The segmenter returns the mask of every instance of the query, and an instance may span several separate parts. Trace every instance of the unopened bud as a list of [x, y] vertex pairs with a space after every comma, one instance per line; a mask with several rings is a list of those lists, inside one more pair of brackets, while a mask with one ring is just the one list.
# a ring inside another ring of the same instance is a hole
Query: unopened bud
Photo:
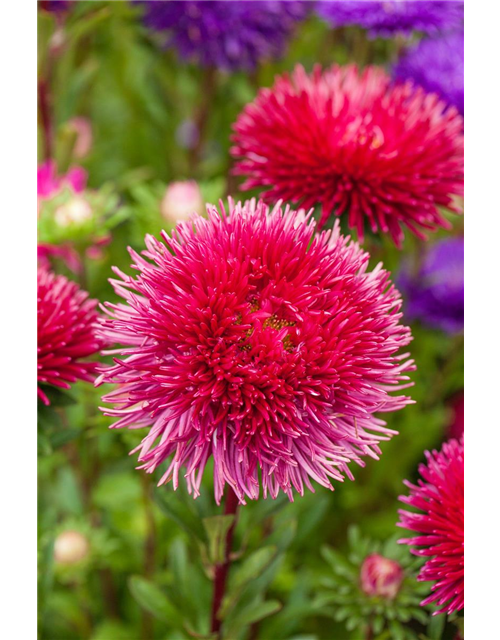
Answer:
[[54, 548], [54, 559], [57, 564], [66, 565], [75, 564], [81, 561], [88, 555], [90, 547], [87, 538], [80, 532], [73, 530], [68, 530], [58, 535], [55, 541]]
[[92, 209], [89, 203], [83, 197], [75, 197], [68, 202], [58, 207], [55, 212], [54, 217], [57, 224], [62, 227], [66, 227], [75, 224], [80, 224], [91, 218], [92, 214]]
[[160, 206], [161, 213], [164, 219], [174, 224], [181, 221], [186, 220], [194, 213], [202, 214], [204, 206], [202, 196], [198, 185], [194, 180], [171, 183], [166, 190]]
[[365, 558], [361, 568], [361, 586], [364, 593], [370, 596], [378, 596], [389, 599], [393, 599], [399, 591], [404, 577], [403, 569], [399, 563], [384, 557], [378, 554], [371, 554]]

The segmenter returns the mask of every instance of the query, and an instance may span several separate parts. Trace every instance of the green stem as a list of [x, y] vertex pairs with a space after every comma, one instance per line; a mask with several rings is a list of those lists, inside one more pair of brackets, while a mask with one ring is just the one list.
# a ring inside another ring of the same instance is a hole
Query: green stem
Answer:
[[[146, 474], [141, 474], [141, 480], [147, 531], [144, 547], [144, 574], [147, 579], [151, 579], [153, 577], [156, 564], [156, 528], [153, 511], [151, 507], [152, 503], [151, 486], [151, 477]], [[153, 616], [148, 612], [143, 609], [141, 623], [141, 638], [148, 639], [153, 637]]]
[[191, 173], [197, 173], [201, 154], [206, 138], [209, 118], [212, 110], [212, 104], [216, 94], [216, 78], [217, 76], [215, 67], [210, 67], [204, 72], [201, 87], [201, 102], [195, 117], [195, 122], [198, 134], [198, 138], [196, 143], [189, 153], [189, 167]]

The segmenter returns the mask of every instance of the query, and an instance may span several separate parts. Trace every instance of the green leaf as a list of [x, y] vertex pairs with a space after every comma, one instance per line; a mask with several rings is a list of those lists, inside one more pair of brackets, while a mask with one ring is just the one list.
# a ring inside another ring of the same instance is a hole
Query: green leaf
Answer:
[[175, 627], [182, 627], [183, 622], [182, 617], [175, 606], [169, 601], [163, 591], [162, 591], [151, 582], [140, 576], [131, 576], [128, 582], [131, 593], [139, 604], [158, 619]]
[[249, 556], [233, 574], [233, 579], [231, 582], [231, 589], [241, 589], [247, 583], [257, 577], [271, 562], [276, 555], [277, 551], [276, 547], [272, 546], [266, 546], [256, 551]]
[[50, 456], [53, 452], [51, 444], [49, 438], [43, 434], [38, 434], [37, 438], [37, 442], [38, 454], [41, 456]]
[[284, 522], [272, 532], [273, 533], [267, 538], [266, 542], [276, 546], [279, 552], [283, 553], [292, 543], [295, 538], [297, 530], [297, 520], [293, 519]]
[[440, 640], [442, 636], [444, 629], [446, 621], [446, 616], [442, 614], [440, 615], [432, 616], [428, 624], [426, 633], [429, 639], [430, 640]]
[[268, 600], [270, 601], [254, 603], [246, 607], [233, 617], [230, 622], [224, 630], [224, 637], [231, 639], [236, 638], [238, 635], [244, 628], [278, 612], [281, 608], [281, 602], [274, 600]]
[[74, 428], [76, 429], [64, 429], [59, 431], [55, 433], [50, 436], [50, 441], [51, 447], [55, 449], [60, 447], [77, 438], [80, 434], [80, 429]]
[[355, 572], [351, 564], [339, 553], [330, 547], [324, 546], [321, 549], [321, 554], [331, 567], [334, 573], [341, 576], [352, 577], [355, 573]]
[[110, 640], [111, 637], [114, 640], [129, 640], [133, 635], [133, 631], [124, 624], [109, 620], [111, 621], [106, 621], [99, 625], [96, 629], [90, 640]]
[[251, 554], [231, 576], [229, 588], [222, 604], [221, 613], [222, 618], [226, 617], [229, 611], [233, 610], [239, 603], [241, 594], [247, 585], [256, 580], [272, 562], [275, 558], [277, 553], [277, 548], [273, 546], [269, 546], [260, 549]]
[[194, 537], [204, 544], [208, 544], [208, 539], [206, 531], [201, 520], [188, 506], [186, 502], [183, 502], [171, 492], [164, 488], [160, 490], [156, 490], [154, 497], [155, 501], [164, 514], [176, 522], [190, 537]]
[[207, 517], [202, 520], [208, 539], [208, 546], [209, 558], [212, 564], [222, 564], [225, 559], [225, 546], [226, 534], [234, 522], [235, 515], [216, 515], [218, 516]]

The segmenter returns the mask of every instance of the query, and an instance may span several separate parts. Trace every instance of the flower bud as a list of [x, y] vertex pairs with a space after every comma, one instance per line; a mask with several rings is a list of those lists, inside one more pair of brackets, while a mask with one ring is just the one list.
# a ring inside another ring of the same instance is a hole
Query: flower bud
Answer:
[[74, 144], [73, 151], [75, 158], [81, 159], [88, 155], [91, 149], [93, 140], [92, 127], [89, 119], [82, 117], [75, 117], [68, 121], [69, 128], [76, 133], [76, 139]]
[[181, 221], [186, 220], [194, 213], [202, 214], [204, 204], [198, 184], [193, 180], [189, 181], [182, 181], [171, 183], [166, 190], [160, 206], [161, 213], [164, 219], [169, 222], [174, 224]]
[[389, 599], [393, 599], [397, 595], [404, 577], [403, 571], [401, 565], [397, 562], [384, 557], [378, 554], [371, 554], [365, 558], [361, 568], [361, 587], [364, 593], [370, 596], [377, 596]]
[[55, 541], [54, 548], [54, 559], [57, 564], [66, 565], [76, 564], [82, 560], [88, 555], [90, 547], [87, 538], [80, 532], [73, 530], [68, 530], [58, 535]]

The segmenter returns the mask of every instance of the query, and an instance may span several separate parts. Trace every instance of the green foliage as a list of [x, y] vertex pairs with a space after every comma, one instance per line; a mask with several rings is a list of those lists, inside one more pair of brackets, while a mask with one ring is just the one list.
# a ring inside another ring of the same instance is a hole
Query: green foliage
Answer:
[[[160, 204], [168, 184], [177, 180], [197, 179], [205, 203], [215, 203], [228, 194], [237, 195], [240, 181], [230, 173], [231, 126], [242, 107], [281, 72], [290, 70], [299, 61], [309, 70], [317, 63], [347, 62], [391, 64], [399, 48], [391, 41], [368, 41], [356, 28], [333, 32], [315, 15], [299, 26], [283, 60], [264, 62], [253, 74], [215, 72], [210, 92], [206, 91], [206, 71], [180, 62], [172, 52], [162, 51], [140, 21], [140, 8], [131, 3], [80, 0], [60, 19], [39, 10], [38, 73], [50, 90], [54, 155], [60, 174], [79, 164], [89, 173], [88, 187], [80, 196], [92, 213], [72, 219], [63, 211], [76, 197], [68, 188], [40, 205], [38, 242], [73, 245], [82, 261], [82, 273], [74, 274], [61, 262], [53, 263], [101, 301], [117, 299], [108, 282], [112, 265], [132, 274], [127, 247], [144, 250], [144, 235], [173, 230], [161, 215]], [[225, 555], [225, 536], [234, 519], [213, 502], [212, 466], [209, 461], [197, 500], [188, 495], [182, 479], [176, 493], [170, 485], [154, 487], [162, 472], [151, 477], [136, 469], [136, 456], [128, 456], [145, 435], [143, 430], [108, 430], [111, 422], [99, 409], [105, 389], [78, 382], [69, 392], [44, 388], [52, 405], [39, 404], [39, 640], [183, 640], [210, 637], [213, 574]], [[463, 388], [463, 340], [414, 324], [410, 349], [417, 365], [410, 393], [417, 403], [384, 418], [400, 434], [382, 445], [381, 461], [368, 459], [364, 468], [353, 468], [356, 482], [337, 483], [333, 493], [319, 486], [290, 503], [286, 496], [258, 500], [238, 509], [227, 588], [220, 611], [223, 640], [362, 640], [370, 622], [376, 640], [451, 638], [463, 618], [430, 617], [419, 605], [430, 585], [414, 581], [418, 563], [393, 540], [403, 478], [414, 479], [425, 449], [437, 447], [446, 439], [451, 418], [448, 399]], [[396, 599], [390, 603], [364, 596], [359, 587], [359, 568], [366, 555], [376, 551], [403, 564], [406, 579]], [[396, 274], [404, 255], [421, 256], [423, 243], [408, 236], [400, 253], [386, 238], [367, 233], [366, 245], [373, 266], [380, 261]], [[77, 530], [88, 540], [89, 552], [81, 561], [64, 566], [54, 560], [54, 545], [60, 534]], [[76, 158], [75, 133], [68, 123], [75, 116], [88, 118], [92, 128], [93, 144], [87, 157]], [[197, 149], [182, 140], [182, 127], [196, 122], [203, 131]], [[43, 160], [47, 141], [39, 117], [39, 160]], [[105, 237], [110, 241], [93, 254], [87, 250]], [[208, 117], [198, 121], [205, 108]]]

